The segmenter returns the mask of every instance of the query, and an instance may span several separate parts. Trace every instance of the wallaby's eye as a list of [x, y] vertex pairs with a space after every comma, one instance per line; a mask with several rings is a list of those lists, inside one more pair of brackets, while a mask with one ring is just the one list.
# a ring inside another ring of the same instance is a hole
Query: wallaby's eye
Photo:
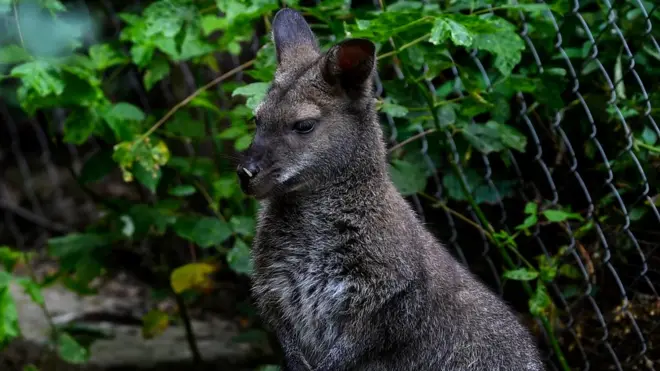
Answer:
[[297, 122], [296, 122], [293, 127], [294, 131], [300, 134], [305, 134], [309, 133], [314, 129], [316, 122], [315, 120], [305, 120]]

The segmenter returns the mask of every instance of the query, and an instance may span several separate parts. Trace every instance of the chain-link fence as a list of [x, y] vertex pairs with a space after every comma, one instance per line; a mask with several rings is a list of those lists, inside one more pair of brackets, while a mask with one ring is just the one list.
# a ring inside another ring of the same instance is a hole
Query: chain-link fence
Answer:
[[[460, 259], [526, 316], [528, 297], [517, 284], [501, 279], [504, 263], [499, 249], [484, 232], [489, 227], [512, 234], [525, 217], [523, 209], [528, 202], [542, 203], [547, 208], [570, 206], [585, 219], [577, 223], [536, 224], [518, 247], [527, 256], [559, 257], [561, 264], [571, 267], [573, 274], [550, 282], [549, 293], [556, 305], [551, 321], [552, 335], [542, 323], [526, 322], [538, 334], [549, 369], [562, 369], [555, 350], [560, 348], [572, 370], [653, 370], [660, 365], [657, 344], [660, 339], [660, 302], [658, 284], [660, 218], [655, 171], [660, 163], [652, 154], [659, 148], [639, 139], [640, 127], [648, 137], [660, 137], [657, 121], [659, 96], [652, 83], [659, 75], [647, 68], [660, 65], [660, 46], [655, 37], [660, 29], [658, 4], [638, 0], [626, 2], [626, 13], [606, 0], [598, 3], [577, 1], [566, 3], [568, 11], [561, 17], [547, 10], [542, 15], [556, 36], [551, 44], [533, 37], [542, 25], [527, 22], [527, 13], [514, 11], [519, 18], [519, 34], [526, 44], [522, 65], [539, 73], [562, 67], [567, 84], [561, 95], [566, 105], [545, 112], [535, 109], [541, 103], [521, 89], [510, 103], [514, 113], [510, 119], [530, 140], [525, 154], [509, 150], [494, 155], [472, 154], [470, 170], [461, 166], [466, 155], [459, 150], [450, 131], [437, 132], [418, 124], [417, 133], [400, 144], [396, 119], [386, 113], [382, 116], [390, 147], [416, 143], [429, 170], [430, 192], [409, 197], [419, 214]], [[0, 166], [4, 171], [0, 183], [0, 242], [26, 249], [43, 246], [48, 238], [80, 228], [96, 216], [95, 200], [81, 190], [74, 177], [84, 161], [100, 147], [94, 140], [77, 147], [60, 141], [66, 110], [28, 118], [16, 106], [0, 103]], [[168, 78], [159, 83], [155, 92], [146, 92], [136, 70], [122, 71], [124, 88], [147, 114], [154, 107], [172, 107], [215, 76], [195, 71], [186, 63], [180, 63], [177, 83]], [[469, 186], [498, 196], [478, 209], [450, 197], [443, 174], [437, 172], [439, 160], [454, 167]], [[93, 11], [102, 11], [106, 19], [106, 38], [117, 38], [121, 27], [115, 2], [102, 0]], [[218, 58], [223, 69], [230, 69], [257, 54], [260, 39], [256, 36], [240, 57], [227, 55]], [[488, 92], [493, 86], [476, 49], [461, 58], [481, 73]], [[119, 177], [101, 185], [110, 196], [130, 193]], [[454, 65], [447, 80], [454, 84], [456, 98], [463, 98], [461, 73]], [[185, 144], [181, 149], [191, 156], [209, 153], [209, 146]], [[632, 115], [621, 98], [634, 96], [638, 114]], [[515, 181], [514, 192], [504, 198], [501, 180]], [[428, 92], [436, 92], [438, 81], [421, 79]], [[435, 142], [443, 142], [448, 153], [432, 154]], [[377, 95], [385, 98], [389, 92], [377, 78]], [[395, 78], [405, 82], [406, 73], [394, 64]], [[605, 20], [594, 27], [594, 12]], [[636, 31], [629, 35], [622, 30], [622, 24]], [[588, 42], [576, 44], [576, 33]], [[480, 182], [469, 180], [475, 171]], [[226, 109], [230, 103], [224, 100], [220, 109]], [[244, 78], [239, 72], [234, 78], [239, 82]], [[647, 56], [640, 60], [643, 47]], [[374, 0], [375, 9], [383, 5]], [[593, 94], [595, 84], [600, 94]]]

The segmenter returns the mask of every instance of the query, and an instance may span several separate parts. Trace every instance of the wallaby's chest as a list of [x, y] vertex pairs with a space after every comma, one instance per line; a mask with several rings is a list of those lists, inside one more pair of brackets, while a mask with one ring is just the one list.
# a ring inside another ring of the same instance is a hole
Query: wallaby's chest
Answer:
[[253, 293], [263, 318], [279, 331], [290, 331], [302, 347], [318, 348], [325, 344], [330, 344], [336, 338], [340, 324], [342, 311], [348, 306], [350, 281], [343, 275], [342, 256], [336, 252], [331, 238], [317, 238], [304, 233], [287, 233], [287, 228], [277, 228], [273, 225], [267, 225], [253, 245], [253, 253], [255, 264], [255, 272], [253, 280]]

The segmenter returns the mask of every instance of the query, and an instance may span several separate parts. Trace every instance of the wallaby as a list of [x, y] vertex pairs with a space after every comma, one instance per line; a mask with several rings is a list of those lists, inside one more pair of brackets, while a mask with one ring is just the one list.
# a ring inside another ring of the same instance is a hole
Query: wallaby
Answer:
[[386, 148], [374, 103], [372, 80], [376, 67], [375, 45], [367, 39], [348, 39], [338, 43], [322, 54], [316, 37], [303, 17], [296, 11], [285, 8], [276, 13], [271, 26], [277, 63], [274, 80], [261, 103], [255, 110], [256, 133], [237, 170], [242, 191], [260, 201], [256, 235], [253, 244], [254, 273], [252, 279], [252, 293], [261, 316], [277, 337], [285, 354], [283, 370], [302, 371], [374, 370], [385, 371], [430, 370], [509, 370], [544, 370], [532, 337], [505, 303], [480, 282], [447, 251], [424, 226], [389, 178]]

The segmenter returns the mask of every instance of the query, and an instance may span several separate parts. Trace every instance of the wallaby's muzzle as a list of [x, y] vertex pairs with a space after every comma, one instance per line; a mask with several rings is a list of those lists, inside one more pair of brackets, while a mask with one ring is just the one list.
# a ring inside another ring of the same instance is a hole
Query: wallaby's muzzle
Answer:
[[265, 146], [261, 138], [257, 135], [253, 140], [250, 147], [243, 153], [243, 158], [240, 162], [237, 168], [237, 173], [241, 189], [245, 194], [260, 197], [264, 196], [273, 187], [268, 183], [271, 183], [268, 176], [268, 164], [265, 158], [266, 150]]
[[246, 167], [239, 165], [237, 169], [237, 172], [241, 189], [244, 193], [249, 194], [249, 185], [252, 178], [258, 174], [258, 167], [252, 164]]

